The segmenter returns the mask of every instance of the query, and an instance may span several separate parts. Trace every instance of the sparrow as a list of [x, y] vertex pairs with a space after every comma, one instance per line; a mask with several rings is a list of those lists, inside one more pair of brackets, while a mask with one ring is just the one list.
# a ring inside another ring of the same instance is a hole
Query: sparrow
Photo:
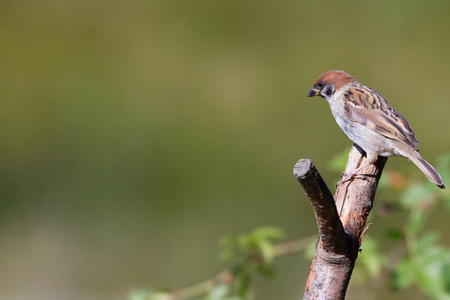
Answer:
[[367, 163], [359, 167], [349, 174], [344, 175], [344, 181], [351, 179], [359, 171], [365, 167], [376, 162], [379, 156], [387, 157], [398, 156], [406, 158], [415, 164], [425, 175], [429, 180], [440, 188], [445, 188], [440, 175], [429, 163], [422, 158], [417, 147], [419, 143], [412, 129], [405, 119], [376, 91], [360, 83], [351, 75], [342, 71], [333, 70], [320, 75], [306, 97], [320, 96], [328, 101], [333, 115], [337, 123], [348, 137], [356, 144], [366, 152]]

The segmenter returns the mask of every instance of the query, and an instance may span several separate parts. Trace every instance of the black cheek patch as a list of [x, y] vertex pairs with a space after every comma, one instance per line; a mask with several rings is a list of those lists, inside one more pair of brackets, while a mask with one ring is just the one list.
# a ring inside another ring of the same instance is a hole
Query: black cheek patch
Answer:
[[326, 85], [328, 86], [325, 86], [323, 90], [323, 94], [329, 97], [330, 96], [334, 93], [334, 90], [332, 86], [330, 85]]

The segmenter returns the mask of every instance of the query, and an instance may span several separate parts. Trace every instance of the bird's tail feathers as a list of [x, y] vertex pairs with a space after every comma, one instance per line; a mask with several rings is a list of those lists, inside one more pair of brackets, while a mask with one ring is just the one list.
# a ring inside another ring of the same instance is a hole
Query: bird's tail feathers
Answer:
[[419, 168], [432, 183], [436, 184], [439, 188], [444, 189], [445, 189], [445, 187], [442, 180], [440, 175], [439, 174], [428, 162], [421, 158], [420, 154], [417, 152], [418, 155], [414, 155], [411, 157], [409, 157], [412, 162]]

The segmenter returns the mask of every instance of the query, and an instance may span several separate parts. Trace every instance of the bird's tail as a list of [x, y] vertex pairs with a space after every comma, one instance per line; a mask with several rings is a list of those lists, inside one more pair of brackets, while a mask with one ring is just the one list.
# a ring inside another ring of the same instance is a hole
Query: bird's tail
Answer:
[[445, 189], [445, 187], [442, 180], [440, 175], [439, 174], [428, 162], [421, 158], [420, 154], [417, 151], [416, 155], [413, 155], [408, 158], [425, 174], [425, 175], [432, 183], [436, 184], [439, 188], [444, 189]]

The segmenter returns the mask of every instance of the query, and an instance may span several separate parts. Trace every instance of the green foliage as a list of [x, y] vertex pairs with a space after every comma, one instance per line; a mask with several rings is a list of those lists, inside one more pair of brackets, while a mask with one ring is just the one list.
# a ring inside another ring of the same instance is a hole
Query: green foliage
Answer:
[[274, 273], [272, 262], [274, 257], [275, 251], [274, 245], [272, 241], [283, 237], [283, 233], [279, 228], [271, 227], [261, 227], [248, 234], [243, 234], [235, 236], [229, 236], [221, 238], [218, 243], [224, 248], [220, 254], [220, 258], [227, 261], [234, 260], [238, 262], [232, 269], [232, 274], [234, 278], [234, 293], [238, 296], [246, 299], [253, 274], [257, 273], [265, 277], [273, 277]]
[[[403, 290], [415, 286], [430, 299], [450, 299], [450, 249], [439, 243], [439, 231], [426, 229], [427, 221], [434, 212], [443, 207], [450, 208], [450, 194], [448, 190], [439, 190], [424, 177], [422, 181], [409, 184], [401, 174], [390, 174], [386, 172], [383, 182], [378, 188], [389, 194], [398, 194], [395, 208], [407, 213], [407, 218], [403, 225], [390, 227], [383, 232], [389, 243], [389, 250], [380, 251], [382, 240], [374, 237], [365, 236], [352, 278], [355, 283], [365, 286], [376, 281], [383, 283], [388, 280], [392, 289]], [[290, 243], [290, 247], [275, 245], [274, 241], [282, 239], [284, 235], [281, 229], [273, 227], [260, 227], [249, 233], [223, 237], [218, 241], [222, 249], [219, 255], [221, 260], [231, 264], [230, 269], [205, 282], [189, 288], [171, 293], [159, 291], [137, 290], [130, 293], [129, 300], [172, 300], [191, 299], [214, 300], [246, 300], [255, 299], [251, 286], [252, 280], [256, 274], [269, 278], [274, 277], [274, 257], [300, 251], [304, 251], [309, 260], [314, 255], [316, 240], [305, 239], [297, 242], [297, 246], [293, 246], [295, 242]], [[446, 183], [450, 178], [450, 154], [439, 158], [438, 170]], [[347, 157], [347, 152], [343, 152], [332, 159], [330, 166], [336, 170], [343, 170]], [[391, 276], [384, 276], [387, 272]]]
[[220, 238], [219, 243], [222, 248], [219, 256], [221, 260], [234, 263], [229, 271], [225, 271], [214, 278], [205, 282], [189, 288], [171, 293], [141, 290], [137, 290], [130, 293], [129, 300], [165, 300], [188, 299], [219, 300], [246, 300], [253, 299], [253, 294], [251, 288], [251, 281], [255, 274], [258, 274], [269, 278], [274, 276], [273, 260], [276, 255], [284, 255], [278, 251], [273, 242], [282, 238], [285, 235], [281, 229], [274, 227], [261, 227], [256, 229], [248, 234], [242, 234], [234, 236], [227, 236]]
[[[400, 190], [396, 203], [399, 209], [408, 213], [407, 221], [400, 227], [392, 227], [386, 230], [383, 234], [391, 241], [388, 253], [384, 253], [379, 250], [381, 240], [373, 238], [366, 238], [361, 247], [362, 251], [358, 258], [354, 273], [352, 277], [353, 281], [363, 286], [380, 277], [383, 271], [390, 273], [390, 284], [395, 289], [405, 289], [415, 286], [430, 299], [450, 299], [450, 249], [439, 244], [439, 232], [426, 229], [427, 221], [432, 213], [444, 206], [450, 209], [450, 194], [448, 190], [439, 190], [424, 177], [421, 182], [407, 183], [407, 179], [400, 174], [387, 172], [382, 176], [377, 192], [384, 191], [389, 194], [394, 194]], [[450, 178], [450, 155], [442, 155], [438, 160], [437, 168], [442, 177], [444, 182], [448, 182]], [[344, 169], [346, 162], [348, 149], [333, 157], [329, 164], [329, 168], [334, 171], [340, 171]]]
[[[390, 282], [393, 289], [405, 289], [415, 286], [430, 299], [450, 299], [450, 249], [439, 243], [439, 233], [435, 230], [426, 229], [427, 221], [434, 212], [445, 206], [449, 207], [450, 198], [448, 190], [439, 190], [425, 178], [421, 181], [406, 186], [400, 193], [398, 203], [401, 210], [408, 212], [406, 223], [401, 227], [388, 229], [385, 234], [394, 244], [390, 244], [391, 252], [383, 255], [391, 259], [387, 261], [379, 260], [377, 264], [372, 253], [365, 259], [361, 256], [357, 263], [370, 260], [378, 271], [381, 265], [392, 274]], [[446, 155], [439, 158], [438, 169], [443, 178], [444, 182], [448, 182], [450, 166], [450, 155]], [[400, 255], [398, 249], [402, 249]], [[380, 275], [375, 272], [374, 276]], [[386, 187], [392, 186], [388, 183]]]
[[434, 232], [424, 234], [408, 244], [406, 254], [394, 269], [392, 284], [394, 288], [401, 289], [407, 288], [414, 284], [418, 286], [421, 291], [431, 299], [450, 299], [450, 291], [448, 283], [450, 279], [448, 270], [450, 269], [450, 251], [438, 244], [438, 235]]
[[281, 229], [273, 227], [261, 227], [248, 234], [242, 234], [235, 236], [229, 236], [223, 237], [219, 240], [219, 244], [223, 247], [220, 257], [223, 260], [228, 260], [238, 255], [238, 256], [251, 257], [255, 255], [262, 258], [263, 261], [269, 263], [272, 261], [274, 255], [274, 251], [272, 240], [280, 239], [285, 235]]
[[[399, 289], [405, 289], [415, 284], [425, 295], [432, 299], [450, 299], [450, 250], [439, 244], [439, 233], [431, 230], [424, 232], [427, 218], [432, 212], [434, 208], [440, 208], [444, 202], [448, 207], [449, 197], [448, 191], [439, 191], [431, 184], [427, 182], [413, 184], [406, 188], [400, 196], [400, 204], [404, 210], [410, 211], [408, 221], [403, 229], [405, 248], [405, 253], [397, 265], [393, 268], [392, 287]], [[439, 160], [439, 170], [443, 177], [444, 181], [449, 178], [448, 173], [450, 162], [450, 156], [446, 155]]]
[[[392, 286], [397, 289], [405, 289], [415, 284], [425, 295], [432, 299], [450, 299], [450, 249], [439, 244], [439, 232], [430, 230], [424, 232], [427, 219], [433, 211], [433, 207], [439, 209], [444, 202], [448, 207], [449, 198], [449, 194], [447, 190], [443, 191], [436, 190], [436, 187], [426, 181], [408, 186], [401, 194], [399, 202], [403, 209], [409, 211], [409, 218], [402, 231], [404, 237], [405, 249], [404, 255], [393, 269]], [[446, 155], [439, 159], [438, 169], [443, 177], [444, 181], [449, 178], [448, 173], [450, 165], [450, 156]]]

